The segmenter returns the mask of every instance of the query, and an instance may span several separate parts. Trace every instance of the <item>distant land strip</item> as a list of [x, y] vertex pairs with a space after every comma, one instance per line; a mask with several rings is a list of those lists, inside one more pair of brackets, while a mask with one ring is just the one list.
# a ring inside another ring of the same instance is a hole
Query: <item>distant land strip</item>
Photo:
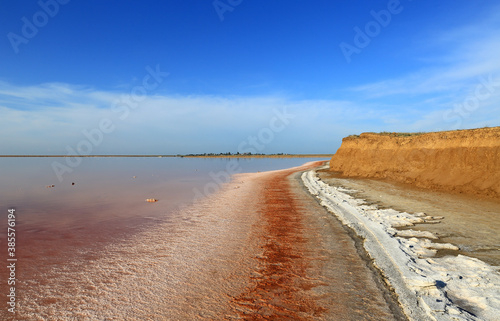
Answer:
[[241, 155], [233, 154], [229, 155], [223, 154], [206, 155], [202, 154], [192, 154], [188, 155], [0, 155], [0, 158], [4, 158], [9, 157], [13, 158], [26, 157], [85, 157], [89, 158], [90, 157], [154, 157], [161, 158], [165, 157], [196, 158], [299, 158], [320, 157], [324, 157], [331, 158], [334, 154], [259, 154], [251, 155], [239, 154]]

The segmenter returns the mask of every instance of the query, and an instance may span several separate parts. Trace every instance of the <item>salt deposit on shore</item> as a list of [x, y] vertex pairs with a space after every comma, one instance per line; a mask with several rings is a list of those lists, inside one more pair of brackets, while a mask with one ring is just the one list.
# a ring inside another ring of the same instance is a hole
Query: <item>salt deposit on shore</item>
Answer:
[[364, 205], [362, 200], [355, 199], [346, 194], [347, 190], [327, 185], [317, 178], [315, 171], [308, 171], [302, 175], [302, 180], [311, 193], [317, 197], [323, 206], [333, 213], [346, 225], [353, 229], [357, 235], [364, 239], [364, 247], [396, 293], [405, 312], [411, 320], [496, 320], [500, 314], [500, 276], [498, 269], [477, 259], [461, 255], [438, 258], [433, 257], [438, 249], [457, 249], [454, 245], [431, 242], [436, 237], [430, 233], [409, 230], [401, 231], [394, 228], [411, 226], [417, 223], [438, 222], [440, 218], [427, 216], [423, 213], [413, 214], [399, 212], [391, 209], [381, 210], [373, 206]]

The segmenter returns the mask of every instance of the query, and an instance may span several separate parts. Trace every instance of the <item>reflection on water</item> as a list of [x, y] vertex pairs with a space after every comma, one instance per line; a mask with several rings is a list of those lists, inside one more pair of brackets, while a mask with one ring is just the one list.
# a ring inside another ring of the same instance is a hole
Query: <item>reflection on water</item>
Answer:
[[[43, 279], [52, 269], [68, 266], [67, 262], [93, 262], [104, 249], [124, 242], [140, 231], [159, 222], [165, 222], [180, 207], [191, 204], [196, 196], [194, 190], [214, 192], [214, 188], [207, 189], [208, 184], [213, 187], [227, 180], [226, 171], [251, 172], [272, 170], [292, 167], [317, 159], [303, 158], [277, 159], [244, 159], [156, 158], [86, 158], [70, 173], [65, 173], [61, 183], [50, 165], [55, 161], [65, 164], [65, 158], [0, 158], [0, 222], [0, 257], [6, 262], [7, 209], [16, 208], [16, 252], [18, 260], [16, 276], [25, 286], [55, 282]], [[8, 278], [7, 269], [1, 269], [0, 273], [1, 281]], [[7, 283], [2, 281], [0, 288], [2, 294], [7, 293]], [[1, 308], [0, 319], [5, 319], [6, 308]], [[147, 197], [160, 200], [155, 203], [146, 202]], [[44, 304], [45, 293], [40, 293], [40, 304]], [[23, 296], [21, 290], [19, 300], [22, 309]], [[75, 288], [74, 284], [67, 287]]]
[[[236, 166], [230, 171], [247, 172], [264, 171], [285, 168], [300, 165], [312, 159], [307, 158], [285, 159], [237, 159], [163, 158], [87, 158], [70, 173], [65, 173], [61, 183], [50, 166], [55, 160], [65, 165], [64, 158], [0, 158], [0, 203], [3, 210], [13, 206], [21, 213], [20, 222], [28, 229], [58, 229], [65, 226], [85, 226], [89, 223], [104, 224], [111, 221], [121, 221], [129, 219], [162, 216], [167, 212], [181, 205], [189, 203], [196, 197], [194, 190], [202, 192], [215, 192], [214, 188], [204, 189], [205, 185], [213, 183], [217, 184], [227, 181], [226, 169], [229, 162], [235, 162]], [[161, 201], [156, 204], [145, 204], [146, 198], [155, 198]]]

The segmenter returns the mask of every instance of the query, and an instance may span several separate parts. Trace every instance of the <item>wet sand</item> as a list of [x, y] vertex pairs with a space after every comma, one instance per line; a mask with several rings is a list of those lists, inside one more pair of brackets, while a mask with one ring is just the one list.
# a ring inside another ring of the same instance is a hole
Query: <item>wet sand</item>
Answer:
[[158, 224], [116, 244], [109, 244], [98, 253], [82, 250], [78, 257], [63, 265], [41, 270], [30, 279], [18, 280], [20, 297], [17, 320], [223, 320], [393, 320], [403, 319], [389, 292], [384, 288], [363, 253], [336, 218], [324, 210], [302, 186], [297, 172], [319, 165], [317, 163], [288, 170], [238, 175], [218, 193], [180, 210], [166, 219], [158, 218]]
[[400, 211], [412, 213], [425, 212], [428, 216], [444, 217], [435, 224], [419, 224], [411, 228], [415, 230], [428, 231], [439, 237], [438, 242], [451, 243], [459, 247], [460, 251], [438, 251], [438, 257], [449, 254], [454, 255], [461, 254], [477, 258], [494, 266], [500, 266], [500, 213], [500, 203], [482, 198], [466, 195], [459, 195], [436, 191], [432, 191], [401, 183], [375, 179], [345, 178], [336, 173], [325, 170], [319, 170], [318, 175], [326, 183], [336, 186], [342, 186], [346, 188], [356, 190], [353, 196], [364, 200], [369, 204], [375, 204], [380, 208], [390, 208]]
[[364, 259], [360, 249], [337, 219], [327, 212], [316, 201], [303, 187], [296, 169], [272, 172], [259, 179], [263, 189], [260, 193], [259, 211], [261, 218], [254, 228], [254, 239], [258, 240], [262, 253], [256, 256], [258, 264], [253, 267], [251, 286], [232, 300], [232, 305], [241, 319], [250, 320], [387, 320], [404, 319], [399, 309], [388, 292], [381, 284], [377, 276]]

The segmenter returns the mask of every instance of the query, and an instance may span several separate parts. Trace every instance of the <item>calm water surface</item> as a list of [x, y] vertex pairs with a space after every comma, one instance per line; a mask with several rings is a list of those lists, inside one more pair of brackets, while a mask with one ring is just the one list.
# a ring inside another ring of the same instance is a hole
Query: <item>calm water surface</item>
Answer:
[[[153, 224], [167, 220], [169, 215], [181, 207], [191, 204], [196, 198], [216, 191], [219, 183], [227, 181], [227, 171], [252, 172], [274, 170], [298, 166], [318, 158], [259, 159], [183, 158], [84, 158], [79, 166], [70, 173], [65, 173], [61, 183], [52, 168], [52, 163], [56, 161], [65, 164], [65, 158], [0, 158], [0, 257], [5, 264], [7, 258], [7, 213], [10, 208], [16, 208], [16, 276], [24, 284], [39, 284], [45, 274], [56, 266], [63, 266], [76, 256], [91, 261], [97, 257], [101, 249], [110, 244], [116, 244]], [[7, 292], [7, 268], [0, 271], [2, 298]], [[4, 315], [6, 308], [2, 302], [0, 320]], [[160, 200], [155, 203], [146, 202], [147, 197]], [[22, 285], [17, 290], [22, 304]], [[44, 294], [40, 293], [41, 304], [45, 304], [43, 300]]]
[[[171, 210], [190, 203], [197, 197], [215, 192], [220, 184], [228, 180], [228, 171], [247, 172], [265, 171], [293, 167], [315, 159], [310, 158], [264, 159], [142, 158], [85, 158], [80, 165], [62, 176], [63, 182], [59, 181], [51, 166], [54, 161], [65, 165], [64, 158], [0, 158], [0, 205], [4, 212], [9, 208], [16, 208], [18, 215], [18, 224], [24, 227], [23, 231], [49, 229], [59, 229], [64, 226], [81, 227], [94, 223], [101, 224], [111, 222], [117, 223], [149, 217], [165, 216]], [[152, 204], [144, 202], [148, 198], [160, 199], [158, 203]]]

